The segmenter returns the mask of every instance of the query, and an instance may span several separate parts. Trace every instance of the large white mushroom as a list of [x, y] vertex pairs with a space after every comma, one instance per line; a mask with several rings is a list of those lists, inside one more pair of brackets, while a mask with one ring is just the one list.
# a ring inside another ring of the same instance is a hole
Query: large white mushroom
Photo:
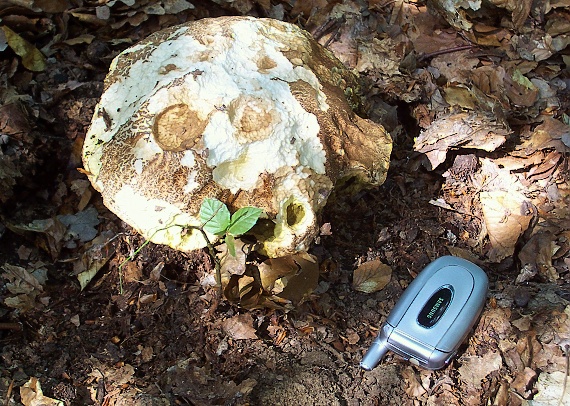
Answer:
[[351, 110], [358, 105], [356, 77], [306, 32], [293, 25], [275, 20], [246, 17], [221, 17], [192, 22], [158, 32], [123, 52], [113, 61], [85, 141], [83, 153], [84, 166], [93, 185], [102, 195], [106, 206], [151, 241], [185, 251], [203, 247], [206, 243], [201, 233], [186, 226], [199, 226], [198, 212], [204, 197], [219, 198], [233, 210], [246, 206], [262, 208], [270, 225], [260, 237], [265, 255], [276, 257], [307, 250], [318, 231], [317, 217], [338, 179], [355, 176], [362, 182], [378, 186], [385, 180], [391, 149], [391, 139], [382, 126], [359, 117]]

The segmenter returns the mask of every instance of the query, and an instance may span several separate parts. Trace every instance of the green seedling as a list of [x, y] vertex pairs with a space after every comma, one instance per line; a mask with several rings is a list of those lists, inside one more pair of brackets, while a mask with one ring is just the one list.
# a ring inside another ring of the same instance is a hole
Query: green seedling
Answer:
[[[216, 257], [213, 245], [208, 238], [206, 232], [217, 235], [226, 243], [229, 253], [234, 257], [236, 256], [235, 243], [235, 238], [247, 232], [255, 225], [263, 210], [255, 207], [247, 207], [241, 208], [231, 215], [226, 205], [217, 199], [207, 198], [202, 203], [199, 213], [199, 217], [201, 222], [201, 226], [186, 226], [187, 228], [199, 230], [203, 235], [206, 241], [210, 255], [214, 261], [216, 270], [216, 278], [221, 290], [221, 273], [219, 260]], [[147, 240], [131, 255], [122, 262], [119, 266], [119, 289], [121, 294], [123, 293], [122, 276], [122, 268], [126, 263], [134, 258], [151, 240]], [[174, 224], [155, 231], [155, 233], [166, 229], [173, 226], [180, 226]]]
[[200, 208], [199, 216], [203, 229], [222, 238], [226, 244], [230, 255], [236, 257], [235, 244], [234, 239], [239, 236], [249, 231], [255, 224], [262, 213], [262, 209], [251, 207], [244, 207], [239, 209], [231, 215], [226, 205], [217, 199], [205, 198]]

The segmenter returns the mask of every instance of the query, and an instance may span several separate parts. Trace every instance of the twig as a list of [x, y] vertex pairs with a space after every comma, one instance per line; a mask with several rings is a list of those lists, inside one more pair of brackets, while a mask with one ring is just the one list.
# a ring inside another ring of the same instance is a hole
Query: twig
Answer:
[[568, 377], [570, 373], [570, 344], [566, 344], [565, 346], [566, 368], [565, 374], [563, 382], [563, 390], [560, 398], [557, 406], [561, 406], [566, 393], [566, 389], [568, 381]]
[[7, 406], [9, 405], [9, 403], [12, 393], [14, 385], [14, 379], [12, 379], [8, 388], [7, 391], [4, 404]]
[[431, 53], [425, 54], [419, 57], [418, 60], [421, 61], [435, 57], [441, 55], [470, 49], [474, 47], [474, 45], [461, 45], [463, 46], [454, 47], [436, 51]]
[[0, 323], [0, 330], [9, 330], [20, 331], [22, 330], [22, 326], [21, 323]]

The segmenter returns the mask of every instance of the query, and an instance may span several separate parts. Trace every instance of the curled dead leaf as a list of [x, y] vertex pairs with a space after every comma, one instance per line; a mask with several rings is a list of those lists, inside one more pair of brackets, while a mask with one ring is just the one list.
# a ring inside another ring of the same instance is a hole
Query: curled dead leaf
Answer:
[[380, 260], [376, 259], [362, 264], [354, 271], [353, 278], [353, 289], [366, 293], [370, 293], [378, 291], [384, 288], [389, 282], [391, 278], [392, 270], [390, 266], [383, 264]]
[[298, 304], [317, 287], [319, 274], [319, 265], [315, 257], [306, 253], [301, 253], [278, 258], [272, 258], [265, 261], [258, 267], [263, 288], [266, 292], [274, 294], [278, 297], [294, 304]]

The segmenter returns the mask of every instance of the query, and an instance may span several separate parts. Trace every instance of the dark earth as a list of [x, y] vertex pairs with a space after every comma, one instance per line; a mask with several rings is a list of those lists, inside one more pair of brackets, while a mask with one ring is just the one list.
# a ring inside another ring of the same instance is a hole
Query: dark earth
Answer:
[[[497, 261], [490, 260], [488, 237], [476, 246], [473, 241], [486, 227], [473, 178], [480, 167], [479, 159], [504, 157], [516, 149], [511, 139], [501, 151], [489, 152], [474, 148], [452, 148], [438, 168], [427, 171], [423, 154], [414, 150], [414, 140], [434, 114], [426, 110], [427, 93], [404, 97], [418, 85], [410, 75], [398, 91], [393, 83], [361, 75], [368, 115], [391, 131], [394, 146], [388, 178], [382, 186], [352, 195], [338, 191], [322, 214], [323, 231], [309, 252], [319, 259], [319, 286], [291, 311], [275, 307], [251, 308], [219, 296], [219, 292], [200, 283], [215, 267], [207, 249], [186, 254], [146, 242], [106, 208], [81, 171], [81, 148], [111, 60], [123, 49], [161, 28], [205, 17], [245, 14], [266, 17], [283, 11], [281, 19], [298, 24], [315, 34], [328, 20], [332, 29], [320, 42], [332, 44], [347, 20], [335, 19], [332, 6], [342, 3], [360, 10], [364, 23], [384, 33], [403, 2], [342, 2], [312, 1], [300, 6], [293, 1], [192, 1], [193, 8], [161, 15], [150, 13], [151, 7], [174, 2], [31, 1], [0, 1], [0, 24], [8, 26], [47, 55], [47, 67], [37, 72], [23, 65], [22, 56], [8, 46], [0, 52], [1, 95], [0, 138], [0, 271], [0, 405], [37, 404], [100, 405], [523, 405], [540, 393], [539, 374], [559, 372], [567, 376], [570, 319], [569, 224], [563, 224], [552, 241], [559, 248], [549, 261], [558, 277], [554, 280], [539, 272], [520, 282], [522, 265], [518, 255], [532, 235], [521, 233], [513, 254]], [[473, 260], [486, 271], [490, 282], [489, 299], [477, 327], [449, 366], [439, 371], [424, 371], [391, 354], [370, 373], [359, 368], [359, 361], [404, 289], [429, 262], [449, 253]], [[97, 240], [66, 239], [56, 223], [24, 228], [32, 222], [80, 212], [92, 207], [98, 212]], [[352, 284], [354, 270], [363, 263], [379, 259], [393, 270], [389, 285], [374, 293], [359, 292]], [[10, 289], [16, 282], [7, 275], [17, 267], [31, 271], [45, 270], [48, 279], [40, 286]], [[556, 167], [544, 176], [563, 185], [568, 183], [568, 150], [563, 150]], [[508, 115], [511, 127], [521, 131], [537, 126], [529, 110]], [[105, 264], [83, 291], [75, 275], [98, 259]], [[24, 400], [22, 386], [36, 377], [47, 399]], [[563, 68], [557, 78], [569, 82], [568, 68], [556, 54], [548, 62]], [[568, 111], [569, 94], [560, 92], [560, 109], [549, 114], [556, 117]], [[561, 386], [552, 387], [562, 406], [570, 404], [570, 389], [560, 393]], [[467, 50], [483, 58], [497, 49], [481, 46]], [[435, 25], [455, 33], [442, 18], [430, 13]], [[455, 208], [450, 210], [432, 203], [441, 198]], [[499, 20], [486, 24], [499, 30]], [[253, 254], [247, 261], [264, 261]], [[17, 305], [7, 299], [19, 297]]]

